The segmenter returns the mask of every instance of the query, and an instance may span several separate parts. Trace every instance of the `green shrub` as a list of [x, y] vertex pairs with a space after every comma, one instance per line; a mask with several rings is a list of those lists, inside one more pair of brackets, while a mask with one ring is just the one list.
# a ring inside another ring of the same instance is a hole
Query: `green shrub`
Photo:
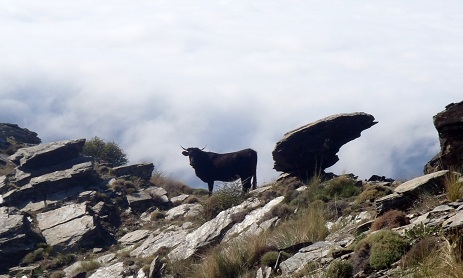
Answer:
[[76, 255], [72, 254], [62, 254], [60, 253], [54, 258], [52, 260], [47, 266], [47, 269], [57, 269], [70, 264], [76, 260]]
[[424, 223], [420, 223], [405, 231], [405, 236], [411, 240], [419, 240], [430, 236], [434, 236], [438, 234], [442, 230], [440, 229], [442, 228], [437, 225], [425, 225]]
[[91, 139], [87, 141], [84, 145], [82, 153], [85, 155], [91, 156], [96, 159], [104, 161], [110, 163], [114, 167], [123, 165], [128, 163], [127, 154], [114, 142], [106, 142], [98, 137], [96, 136]]
[[404, 255], [408, 248], [408, 244], [401, 236], [396, 233], [392, 231], [386, 230], [381, 230], [371, 235], [366, 239], [371, 247], [371, 252], [369, 261], [372, 268], [375, 269], [384, 269], [390, 267], [393, 263], [397, 261]]
[[348, 278], [353, 276], [353, 267], [351, 263], [347, 261], [334, 261], [329, 267], [325, 275], [326, 278]]

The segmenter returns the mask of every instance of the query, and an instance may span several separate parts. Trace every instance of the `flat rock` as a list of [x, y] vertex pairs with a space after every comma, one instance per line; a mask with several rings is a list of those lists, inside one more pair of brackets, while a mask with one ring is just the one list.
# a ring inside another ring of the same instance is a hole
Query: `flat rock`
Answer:
[[171, 198], [171, 202], [175, 205], [179, 205], [180, 204], [187, 199], [190, 195], [185, 194], [181, 194], [181, 195], [174, 197]]
[[128, 233], [118, 240], [119, 243], [123, 245], [133, 245], [147, 238], [152, 232], [149, 230], [139, 230], [135, 231]]
[[10, 140], [15, 142], [16, 144], [25, 145], [35, 145], [41, 143], [41, 139], [37, 137], [37, 133], [36, 133], [25, 128], [21, 128], [16, 124], [4, 123], [0, 123], [0, 149], [6, 150], [12, 146]]
[[427, 191], [431, 193], [438, 193], [444, 191], [444, 180], [445, 176], [448, 172], [448, 170], [444, 170], [418, 177], [403, 183], [398, 186], [393, 191], [400, 194], [417, 195], [423, 191]]
[[335, 164], [339, 159], [337, 154], [341, 147], [348, 142], [360, 137], [362, 131], [369, 128], [377, 123], [372, 115], [364, 113], [351, 113], [349, 114], [340, 114], [327, 117], [289, 132], [277, 143], [275, 148], [272, 153], [274, 161], [274, 169], [281, 172], [290, 173], [298, 177], [306, 178], [313, 176], [314, 172], [325, 169]]

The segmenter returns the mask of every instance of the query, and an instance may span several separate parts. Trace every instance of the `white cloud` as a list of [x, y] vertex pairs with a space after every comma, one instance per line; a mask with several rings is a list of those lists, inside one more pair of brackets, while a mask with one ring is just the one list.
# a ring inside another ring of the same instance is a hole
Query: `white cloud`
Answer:
[[253, 1], [123, 1], [83, 1], [72, 3], [22, 0], [0, 3], [0, 34], [4, 39], [0, 49], [0, 121], [14, 122], [37, 132], [44, 141], [97, 136], [120, 143], [127, 151], [131, 162], [152, 161], [164, 171], [185, 182], [202, 185], [180, 152], [180, 146], [207, 146], [210, 151], [225, 152], [247, 147], [254, 147], [259, 153], [258, 179], [262, 182], [276, 178], [271, 153], [276, 142], [288, 131], [332, 114], [361, 111], [373, 114], [380, 123], [362, 133], [362, 137], [344, 146], [339, 155], [341, 160], [332, 168], [336, 171], [349, 171], [366, 178], [372, 174], [406, 177], [419, 175], [424, 164], [438, 149], [437, 133], [432, 124], [432, 117], [449, 103], [461, 101], [463, 52], [462, 18], [463, 4], [457, 1], [408, 3], [401, 1]]

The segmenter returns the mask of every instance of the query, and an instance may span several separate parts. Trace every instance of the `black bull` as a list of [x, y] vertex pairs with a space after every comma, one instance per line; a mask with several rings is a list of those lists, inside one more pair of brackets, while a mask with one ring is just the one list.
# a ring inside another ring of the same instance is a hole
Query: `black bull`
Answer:
[[190, 164], [195, 170], [197, 177], [208, 184], [209, 193], [212, 193], [214, 181], [220, 181], [229, 182], [241, 179], [243, 190], [246, 193], [251, 187], [251, 177], [252, 179], [252, 189], [256, 189], [256, 183], [257, 152], [251, 149], [246, 149], [230, 153], [221, 154], [210, 152], [206, 152], [198, 148], [190, 148], [186, 149], [182, 147], [184, 150], [182, 154], [189, 157]]

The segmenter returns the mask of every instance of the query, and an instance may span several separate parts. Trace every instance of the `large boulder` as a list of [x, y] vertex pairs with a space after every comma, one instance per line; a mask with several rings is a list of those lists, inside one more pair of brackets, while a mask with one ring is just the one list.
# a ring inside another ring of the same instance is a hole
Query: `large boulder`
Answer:
[[463, 164], [463, 100], [462, 102], [449, 104], [445, 110], [435, 115], [433, 118], [434, 125], [438, 132], [441, 150], [432, 160], [425, 165], [424, 170], [425, 174], [434, 172], [445, 169], [448, 170], [460, 171]]
[[315, 173], [320, 172], [336, 163], [339, 159], [337, 155], [340, 148], [345, 144], [350, 141], [360, 137], [362, 131], [369, 128], [377, 123], [372, 115], [359, 112], [360, 113], [341, 114], [330, 116], [309, 124], [287, 133], [284, 136], [276, 145], [275, 149], [272, 153], [274, 161], [274, 169], [282, 172], [289, 173], [298, 177], [305, 178], [311, 177]]

